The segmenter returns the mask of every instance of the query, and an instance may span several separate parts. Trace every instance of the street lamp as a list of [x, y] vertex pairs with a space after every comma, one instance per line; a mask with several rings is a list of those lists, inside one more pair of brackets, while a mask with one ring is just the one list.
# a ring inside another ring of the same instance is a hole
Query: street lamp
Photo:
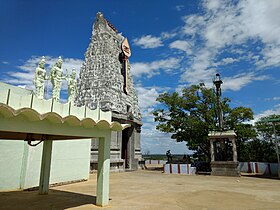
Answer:
[[[273, 128], [274, 138], [276, 146], [276, 150], [278, 165], [278, 176], [280, 179], [280, 166], [279, 151], [279, 143], [276, 133], [276, 128], [275, 130], [276, 124], [276, 120], [272, 122], [273, 124]], [[278, 117], [278, 121], [279, 123], [279, 119]]]
[[276, 150], [278, 165], [278, 176], [280, 179], [280, 165], [279, 150], [279, 143], [276, 133], [276, 123], [279, 123], [280, 122], [280, 118], [272, 118], [270, 119], [262, 120], [259, 122], [268, 123], [268, 122], [272, 123], [273, 127], [274, 141], [274, 142], [276, 146]]
[[221, 104], [221, 84], [223, 84], [223, 82], [222, 81], [219, 73], [217, 73], [213, 81], [213, 82], [216, 87], [216, 91], [217, 105], [217, 114], [219, 126], [220, 131], [221, 130], [223, 130], [223, 116]]

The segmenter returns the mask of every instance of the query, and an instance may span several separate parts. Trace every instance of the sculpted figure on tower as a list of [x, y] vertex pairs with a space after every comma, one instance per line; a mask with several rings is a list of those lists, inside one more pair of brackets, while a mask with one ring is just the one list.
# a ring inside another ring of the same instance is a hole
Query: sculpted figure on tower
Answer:
[[74, 102], [76, 91], [77, 82], [76, 79], [76, 71], [74, 67], [72, 70], [72, 73], [70, 75], [69, 74], [67, 79], [68, 81], [68, 102]]
[[60, 99], [60, 92], [62, 83], [63, 82], [61, 81], [66, 79], [63, 73], [62, 64], [62, 59], [60, 55], [58, 59], [58, 60], [53, 66], [50, 73], [50, 78], [52, 85], [53, 88], [52, 93], [52, 98], [57, 101], [61, 100]]
[[46, 60], [45, 62], [45, 57], [43, 56], [40, 61], [35, 71], [34, 81], [33, 82], [35, 85], [36, 92], [35, 94], [39, 100], [44, 98], [44, 86], [45, 80], [49, 79], [48, 78], [46, 73], [45, 66]]

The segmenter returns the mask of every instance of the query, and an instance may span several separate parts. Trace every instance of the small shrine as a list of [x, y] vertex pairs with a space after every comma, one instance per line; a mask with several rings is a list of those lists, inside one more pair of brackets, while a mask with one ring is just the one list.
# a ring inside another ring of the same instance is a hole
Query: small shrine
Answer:
[[215, 92], [217, 101], [216, 112], [218, 124], [218, 131], [210, 131], [208, 135], [210, 143], [211, 165], [212, 170], [211, 175], [222, 176], [239, 176], [240, 172], [238, 168], [239, 163], [237, 160], [236, 137], [236, 133], [232, 130], [224, 130], [223, 114], [221, 104], [221, 87], [222, 81], [219, 74], [217, 74], [213, 82], [216, 88]]

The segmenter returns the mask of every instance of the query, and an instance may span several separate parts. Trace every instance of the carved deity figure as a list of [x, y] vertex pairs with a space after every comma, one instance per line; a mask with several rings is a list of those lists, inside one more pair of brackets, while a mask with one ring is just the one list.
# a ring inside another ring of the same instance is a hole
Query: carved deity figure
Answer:
[[63, 82], [61, 81], [66, 79], [64, 75], [63, 74], [62, 63], [62, 59], [60, 55], [58, 59], [58, 60], [53, 66], [50, 73], [50, 78], [52, 85], [53, 89], [52, 94], [52, 98], [57, 101], [61, 100], [60, 99], [60, 92], [62, 83]]
[[43, 99], [44, 97], [44, 86], [45, 80], [47, 80], [48, 79], [45, 68], [45, 57], [43, 56], [40, 61], [35, 71], [34, 81], [33, 81], [35, 85], [36, 91], [36, 95], [38, 99]]
[[74, 102], [76, 91], [77, 84], [76, 77], [76, 71], [74, 67], [72, 70], [72, 72], [70, 76], [68, 76], [68, 102]]

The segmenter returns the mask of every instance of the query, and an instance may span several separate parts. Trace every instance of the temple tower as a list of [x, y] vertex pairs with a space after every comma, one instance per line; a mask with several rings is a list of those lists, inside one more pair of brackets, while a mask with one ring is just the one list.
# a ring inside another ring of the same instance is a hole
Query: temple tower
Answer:
[[[141, 119], [141, 115], [138, 103], [138, 98], [135, 91], [133, 79], [130, 74], [130, 67], [128, 58], [130, 57], [131, 53], [128, 40], [119, 33], [114, 26], [105, 19], [101, 13], [97, 13], [95, 22], [93, 28], [91, 40], [85, 54], [85, 60], [81, 68], [77, 86], [77, 93], [75, 103], [78, 106], [86, 105], [91, 109], [99, 108], [103, 111], [113, 111], [113, 120], [122, 123], [131, 124], [131, 127], [121, 132], [112, 132], [111, 151], [111, 169], [118, 170], [126, 170], [124, 169], [134, 170], [138, 169], [138, 162], [142, 159], [140, 145]], [[97, 166], [98, 150], [98, 141], [93, 139], [91, 151], [91, 168], [95, 170]]]

